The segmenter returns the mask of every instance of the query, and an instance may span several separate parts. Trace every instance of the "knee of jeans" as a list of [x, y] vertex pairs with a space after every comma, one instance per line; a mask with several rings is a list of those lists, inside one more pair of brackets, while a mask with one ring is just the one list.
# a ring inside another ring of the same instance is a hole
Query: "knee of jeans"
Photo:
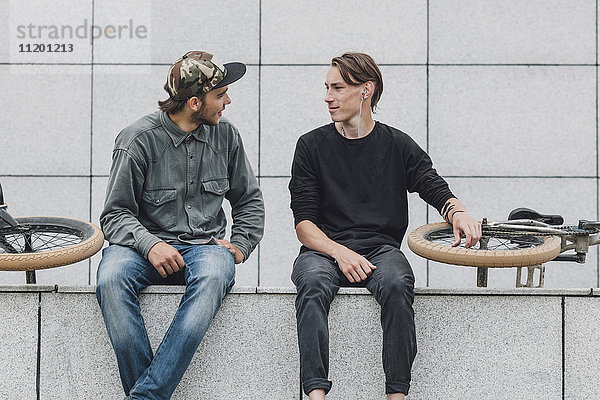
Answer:
[[190, 277], [188, 281], [188, 286], [194, 286], [199, 284], [202, 282], [204, 288], [206, 285], [220, 289], [224, 289], [228, 290], [233, 285], [235, 278], [235, 263], [229, 257], [225, 257], [221, 260], [212, 262], [207, 262], [197, 268], [192, 269], [190, 272]]
[[121, 293], [129, 287], [128, 277], [125, 273], [126, 268], [122, 265], [120, 266], [107, 263], [101, 264], [98, 270], [96, 286], [96, 296], [99, 302], [104, 298], [111, 298], [116, 299], [119, 295]]
[[394, 298], [408, 301], [412, 304], [414, 297], [414, 277], [411, 275], [405, 275], [396, 277], [387, 281], [382, 285], [381, 290], [384, 299]]
[[306, 271], [306, 272], [296, 277], [295, 282], [299, 296], [308, 294], [315, 295], [328, 295], [330, 291], [331, 281], [331, 276], [324, 273], [319, 273], [319, 271]]

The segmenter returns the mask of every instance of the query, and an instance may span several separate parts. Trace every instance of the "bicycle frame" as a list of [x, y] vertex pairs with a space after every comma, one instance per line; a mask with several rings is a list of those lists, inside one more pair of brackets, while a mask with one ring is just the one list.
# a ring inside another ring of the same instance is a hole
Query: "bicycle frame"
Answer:
[[[586, 259], [586, 255], [590, 246], [596, 245], [600, 244], [600, 223], [581, 220], [578, 226], [558, 227], [539, 221], [528, 219], [511, 220], [500, 222], [488, 222], [484, 218], [482, 227], [485, 232], [486, 228], [495, 229], [505, 229], [509, 231], [517, 231], [525, 233], [529, 232], [533, 233], [559, 236], [561, 239], [561, 254], [551, 261], [568, 261], [580, 263], [585, 263]], [[575, 254], [564, 255], [563, 253], [570, 250], [574, 250]], [[577, 232], [574, 235], [573, 231]]]
[[0, 226], [1, 228], [2, 224], [3, 221], [13, 227], [18, 226], [19, 224], [6, 210], [8, 206], [4, 202], [3, 194], [1, 184], [0, 186]]
[[[7, 212], [8, 206], [4, 202], [3, 194], [1, 184], [0, 187], [0, 228], [7, 224], [12, 227], [16, 227], [21, 225]], [[35, 271], [26, 271], [26, 283], [31, 284], [36, 284], [36, 276]], [[32, 251], [31, 241], [31, 237], [24, 234], [25, 246], [26, 251]]]

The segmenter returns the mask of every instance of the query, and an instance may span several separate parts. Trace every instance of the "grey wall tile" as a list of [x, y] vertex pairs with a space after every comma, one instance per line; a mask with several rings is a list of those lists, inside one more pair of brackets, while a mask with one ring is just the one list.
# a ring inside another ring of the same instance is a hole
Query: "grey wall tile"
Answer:
[[[245, 0], [223, 4], [219, 7], [215, 7], [207, 3], [202, 2], [192, 3], [180, 1], [166, 3], [154, 0], [151, 8], [152, 22], [152, 62], [170, 64], [189, 50], [203, 50], [212, 53], [222, 63], [237, 61], [256, 64], [259, 59], [259, 0]], [[206, 17], [208, 11], [211, 17]]]
[[[95, 224], [100, 227], [100, 222], [99, 220], [103, 207], [108, 179], [107, 177], [94, 177], [92, 180], [92, 214], [91, 221]], [[102, 255], [102, 250], [101, 250], [90, 258], [89, 284], [96, 285], [96, 277], [97, 271]], [[108, 241], [104, 240], [103, 248], [108, 247]]]
[[[596, 179], [522, 178], [452, 178], [448, 180], [450, 185], [474, 218], [480, 220], [484, 217], [494, 221], [505, 220], [511, 210], [520, 207], [526, 207], [548, 214], [562, 214], [566, 223], [575, 224], [581, 219], [595, 219], [596, 211]], [[586, 265], [564, 262], [551, 262], [546, 264], [545, 287], [597, 287], [597, 249], [591, 249]], [[430, 287], [476, 287], [476, 268], [453, 266], [430, 262]], [[489, 287], [514, 287], [516, 279], [516, 268], [490, 270], [488, 281]], [[577, 200], [573, 201], [573, 193], [577, 193]], [[432, 221], [441, 221], [440, 216]]]
[[385, 377], [383, 371], [381, 356], [382, 348], [382, 331], [380, 323], [380, 308], [373, 296], [355, 296], [338, 294], [332, 301], [329, 319], [330, 345], [330, 374], [329, 378], [333, 383], [332, 388], [327, 398], [336, 399], [369, 399], [382, 398], [385, 391]]
[[[90, 78], [88, 72], [90, 67], [82, 66], [40, 66], [22, 65], [16, 73], [8, 66], [0, 66], [0, 84], [3, 88], [4, 99], [11, 99], [4, 103], [3, 111], [0, 115], [0, 124], [3, 128], [5, 137], [0, 153], [0, 169], [3, 174], [88, 174], [90, 166]], [[35, 112], [25, 112], [33, 106], [35, 103]], [[36, 76], [36, 79], [23, 79], [24, 76]]]
[[[0, 16], [0, 35], [5, 38], [11, 38], [8, 40], [3, 40], [0, 44], [0, 62], [10, 62], [10, 51], [19, 51], [19, 44], [17, 36], [19, 32], [17, 31], [16, 27], [11, 28], [10, 23], [10, 15], [11, 17], [10, 6], [8, 12], [3, 12]], [[17, 26], [21, 23], [18, 22], [14, 24]]]
[[[216, 399], [251, 398], [298, 399], [299, 358], [296, 343], [296, 326], [293, 295], [260, 296], [256, 295], [230, 294], [225, 299], [222, 307], [206, 335], [175, 394], [174, 399], [186, 399], [194, 397]], [[231, 384], [230, 376], [235, 376], [236, 385]], [[176, 306], [175, 298], [171, 305]], [[161, 329], [166, 329], [164, 322]], [[155, 307], [160, 305], [154, 301]], [[240, 351], [230, 351], [234, 348]]]
[[[163, 90], [169, 66], [128, 66], [98, 66], [94, 67], [93, 162], [93, 170], [95, 174], [108, 175], [110, 170], [111, 156], [115, 138], [121, 130], [143, 116], [158, 110], [157, 101], [167, 99], [167, 93]], [[234, 123], [242, 136], [247, 154], [256, 172], [258, 164], [258, 67], [249, 67], [246, 76], [228, 87], [232, 103], [225, 109], [224, 116]]]
[[3, 378], [0, 382], [0, 397], [6, 399], [24, 400], [36, 398], [36, 375], [38, 332], [38, 315], [39, 293], [0, 293], [0, 313], [2, 317], [2, 322], [0, 330], [0, 372]]
[[94, 42], [94, 63], [125, 63], [148, 64], [152, 62], [151, 52], [154, 41], [152, 25], [152, 8], [147, 1], [139, 0], [124, 2], [116, 0], [105, 0], [101, 2], [94, 2], [94, 24], [98, 26], [97, 33]]
[[[226, 297], [220, 310], [212, 324], [174, 395], [173, 400], [192, 397], [218, 399], [239, 398], [244, 395], [250, 398], [268, 398], [297, 399], [298, 387], [298, 360], [295, 331], [293, 295], [279, 296], [231, 294]], [[44, 294], [42, 301], [42, 328], [43, 336], [41, 362], [41, 390], [47, 398], [59, 398], [65, 393], [82, 398], [119, 398], [122, 394], [115, 358], [94, 295]], [[152, 347], [156, 349], [168, 327], [180, 301], [181, 294], [141, 295], [141, 305]], [[232, 385], [230, 376], [236, 376], [237, 385]], [[74, 330], [80, 334], [73, 335]]]
[[[416, 296], [414, 308], [419, 350], [413, 368], [410, 397], [417, 399], [442, 399], [449, 393], [460, 399], [506, 398], [506, 388], [510, 386], [511, 398], [545, 398], [561, 389], [561, 329], [561, 298]], [[330, 315], [330, 377], [334, 384], [328, 398], [337, 399], [383, 397], [385, 380], [381, 363], [382, 336], [379, 321], [379, 308], [372, 296], [352, 296], [338, 295], [332, 303]], [[515, 319], [499, 328], [498, 315], [511, 314]], [[531, 345], [532, 336], [537, 338], [535, 347]]]
[[112, 150], [114, 146], [114, 140], [120, 131], [143, 116], [158, 110], [157, 101], [167, 99], [167, 94], [163, 89], [167, 74], [168, 66], [106, 66], [100, 65], [94, 67], [93, 120], [93, 173], [100, 175], [108, 175], [110, 170]]
[[420, 226], [426, 224], [427, 218], [427, 210], [429, 207], [429, 213], [431, 213], [432, 208], [427, 206], [427, 204], [420, 198], [414, 193], [409, 195], [409, 225], [400, 248], [407, 258], [413, 270], [415, 278], [415, 287], [428, 287], [427, 260], [413, 253], [408, 247], [406, 239], [409, 233]]
[[569, 298], [565, 299], [565, 315], [564, 319], [565, 329], [565, 342], [564, 346], [565, 362], [565, 398], [571, 400], [588, 399], [597, 397], [598, 391], [597, 383], [600, 376], [600, 364], [597, 355], [599, 350], [600, 334], [596, 322], [600, 317], [600, 309], [597, 298]]
[[[418, 399], [434, 399], [446, 397], [449, 392], [456, 398], [470, 399], [507, 398], [507, 387], [510, 392], [509, 398], [530, 399], [539, 399], [552, 397], [562, 389], [562, 375], [561, 336], [562, 328], [561, 298], [503, 297], [489, 297], [417, 296], [415, 304], [415, 314], [419, 351], [413, 369], [413, 382], [411, 397]], [[511, 315], [511, 323], [505, 324], [504, 315]]]
[[106, 332], [99, 307], [94, 294], [63, 294], [51, 293], [42, 295], [41, 304], [42, 312], [41, 329], [42, 335], [40, 359], [40, 390], [44, 398], [63, 398], [67, 392], [71, 398], [120, 398], [124, 396], [119, 377], [116, 359]]
[[[54, 177], [2, 177], [1, 181], [5, 201], [9, 206], [8, 210], [14, 217], [25, 216], [60, 216], [85, 220], [89, 220], [90, 194], [90, 178]], [[88, 284], [89, 262], [85, 260], [68, 266], [37, 271], [37, 283], [44, 284]], [[25, 283], [25, 272], [0, 272], [0, 280], [4, 283]]]
[[518, 64], [535, 63], [564, 64], [595, 63], [596, 23], [596, 5], [594, 1], [576, 1], [560, 0], [544, 1], [494, 0], [483, 3], [475, 0], [457, 1], [434, 0], [429, 3], [429, 16], [430, 36], [429, 40], [430, 62], [435, 63], [514, 63]]
[[227, 107], [223, 113], [225, 117], [231, 121], [238, 129], [243, 141], [245, 150], [255, 174], [258, 176], [259, 172], [258, 168], [259, 146], [259, 68], [254, 66], [248, 66], [246, 74], [243, 78], [229, 85], [228, 94], [233, 102]]
[[[262, 68], [261, 81], [261, 175], [289, 175], [297, 138], [306, 132], [331, 122], [324, 99], [325, 93], [324, 82], [329, 66], [300, 67], [296, 66], [272, 67], [267, 66]], [[375, 119], [404, 131], [413, 137], [422, 147], [426, 149], [426, 72], [423, 67], [387, 66], [382, 68], [384, 83], [384, 90]], [[290, 82], [290, 76], [298, 78]], [[282, 91], [289, 94], [281, 95]]]
[[384, 85], [384, 90], [373, 118], [396, 128], [410, 135], [423, 149], [427, 149], [427, 74], [426, 67], [394, 66], [382, 66], [380, 69], [383, 77]]
[[[414, 0], [404, 0], [396, 2], [350, 1], [342, 4], [331, 2], [321, 2], [314, 0], [300, 2], [265, 0], [262, 4], [262, 63], [328, 64], [332, 57], [346, 51], [361, 51], [369, 53], [380, 63], [422, 63], [426, 62], [427, 14], [426, 3]], [[311, 45], [298, 45], [302, 43]]]
[[[91, 63], [91, 55], [92, 2], [74, 2], [66, 7], [57, 7], [52, 3], [36, 0], [32, 0], [25, 2], [17, 1], [3, 2], [3, 19], [5, 15], [6, 25], [2, 24], [6, 39], [0, 49], [0, 62], [25, 63], [58, 63], [62, 64], [79, 63]], [[26, 51], [29, 43], [31, 52]], [[49, 43], [53, 45], [49, 51]], [[22, 44], [24, 52], [20, 52]]]
[[430, 67], [430, 154], [445, 175], [488, 176], [588, 176], [596, 174], [596, 148], [595, 71], [593, 67]]
[[289, 178], [261, 178], [261, 186], [265, 200], [266, 215], [265, 230], [265, 235], [261, 244], [260, 267], [260, 286], [293, 286], [290, 278], [293, 264], [301, 245], [296, 237], [292, 212], [290, 208], [290, 196], [288, 188]]
[[[259, 258], [261, 243], [259, 244], [251, 254], [248, 260], [241, 264], [236, 264], [236, 271], [235, 284], [239, 286], [258, 286], [258, 272]], [[227, 225], [225, 238], [229, 240], [231, 233], [232, 222], [231, 211], [231, 204], [227, 201], [223, 201], [223, 209], [227, 218]], [[263, 197], [264, 195], [264, 188], [263, 190]]]
[[324, 66], [313, 67], [284, 66], [286, 67], [263, 67], [261, 73], [261, 110], [260, 114], [261, 124], [261, 175], [277, 175], [289, 176], [296, 142], [299, 136], [319, 126], [329, 123], [330, 119], [324, 99], [325, 94], [324, 83], [328, 67]]
[[87, 220], [89, 215], [90, 197], [90, 179], [86, 177], [39, 177], [35, 176], [21, 177], [9, 177], [0, 177], [5, 201], [8, 206], [7, 212], [16, 217], [23, 216], [62, 216]]

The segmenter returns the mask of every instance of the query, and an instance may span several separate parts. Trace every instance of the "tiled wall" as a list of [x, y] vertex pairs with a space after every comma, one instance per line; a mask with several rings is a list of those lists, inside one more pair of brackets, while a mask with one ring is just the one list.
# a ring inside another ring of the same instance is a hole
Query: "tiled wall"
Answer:
[[[0, 179], [13, 215], [66, 215], [98, 222], [108, 175], [112, 145], [117, 132], [138, 118], [155, 110], [157, 100], [166, 98], [162, 87], [170, 63], [190, 49], [210, 50], [224, 62], [237, 60], [249, 64], [247, 76], [229, 88], [233, 102], [224, 114], [240, 128], [251, 161], [260, 179], [267, 207], [266, 234], [258, 250], [238, 270], [238, 285], [289, 286], [291, 265], [300, 245], [294, 235], [287, 185], [295, 140], [309, 129], [330, 122], [325, 106], [323, 81], [331, 58], [346, 50], [369, 52], [382, 67], [385, 88], [376, 119], [406, 131], [431, 154], [437, 168], [476, 218], [504, 219], [510, 210], [523, 205], [551, 213], [562, 213], [567, 221], [598, 218], [598, 0], [423, 0], [326, 2], [313, 0], [243, 0], [218, 4], [206, 2], [122, 2], [97, 0], [58, 6], [51, 2], [11, 0], [0, 31], [7, 39], [0, 46], [0, 64], [2, 141], [0, 147]], [[27, 42], [17, 38], [15, 24], [79, 24], [102, 25], [132, 21], [149, 29], [146, 39], [136, 41], [99, 38], [91, 45], [79, 39], [74, 54], [16, 54], [16, 46]], [[475, 286], [475, 269], [427, 262], [407, 250], [419, 286], [444, 287]], [[598, 251], [593, 249], [586, 264], [549, 263], [546, 273], [546, 287], [598, 287]], [[99, 254], [90, 261], [38, 273], [38, 283], [94, 284]], [[411, 194], [411, 228], [440, 219], [435, 211]], [[490, 271], [489, 286], [514, 286], [515, 270]], [[23, 273], [0, 273], [2, 283], [24, 282]], [[23, 6], [34, 13], [23, 13]]]

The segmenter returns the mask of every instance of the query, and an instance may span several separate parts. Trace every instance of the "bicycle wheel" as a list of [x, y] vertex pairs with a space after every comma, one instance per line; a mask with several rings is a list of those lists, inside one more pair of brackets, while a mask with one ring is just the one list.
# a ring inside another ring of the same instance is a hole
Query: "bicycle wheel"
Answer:
[[92, 256], [102, 247], [104, 239], [102, 232], [95, 225], [85, 221], [61, 217], [24, 217], [16, 219], [20, 225], [16, 227], [0, 227], [0, 270], [24, 271], [51, 268], [74, 263]]
[[561, 252], [561, 239], [557, 236], [512, 235], [492, 233], [481, 238], [488, 241], [486, 250], [480, 248], [481, 242], [469, 249], [464, 247], [464, 241], [459, 247], [450, 247], [454, 241], [452, 226], [444, 222], [425, 225], [418, 228], [411, 232], [408, 238], [408, 246], [415, 253], [427, 259], [449, 264], [482, 267], [513, 267], [537, 265], [552, 260]]

